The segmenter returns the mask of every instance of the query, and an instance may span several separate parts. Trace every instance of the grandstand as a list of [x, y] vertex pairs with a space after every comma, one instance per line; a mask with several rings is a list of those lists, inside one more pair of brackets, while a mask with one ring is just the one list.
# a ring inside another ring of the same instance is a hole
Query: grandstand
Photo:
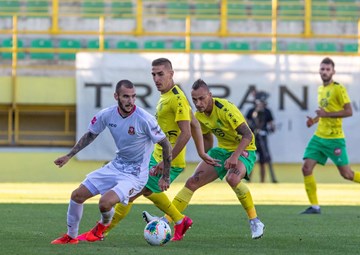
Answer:
[[0, 80], [0, 144], [5, 146], [38, 145], [71, 146], [75, 141], [75, 67], [75, 56], [77, 52], [200, 52], [246, 54], [303, 54], [360, 55], [360, 0], [168, 0], [27, 0], [0, 0], [0, 59], [1, 63]]

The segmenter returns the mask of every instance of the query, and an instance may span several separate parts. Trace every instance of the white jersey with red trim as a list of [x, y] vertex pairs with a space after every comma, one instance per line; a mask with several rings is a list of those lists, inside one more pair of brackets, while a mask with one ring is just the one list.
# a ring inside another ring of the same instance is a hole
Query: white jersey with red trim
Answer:
[[91, 121], [88, 128], [91, 133], [99, 134], [107, 127], [110, 131], [117, 147], [116, 158], [112, 162], [115, 168], [122, 172], [132, 174], [137, 176], [144, 171], [148, 174], [148, 167], [150, 158], [153, 148], [153, 144], [157, 143], [166, 137], [156, 121], [155, 117], [140, 107], [136, 106], [133, 112], [128, 117], [122, 117], [118, 111], [118, 106], [115, 105], [102, 110], [95, 115]]

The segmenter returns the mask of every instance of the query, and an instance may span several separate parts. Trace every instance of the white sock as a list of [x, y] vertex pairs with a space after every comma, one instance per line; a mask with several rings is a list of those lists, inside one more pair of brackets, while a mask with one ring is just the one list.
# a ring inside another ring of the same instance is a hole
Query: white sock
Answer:
[[100, 222], [104, 225], [108, 225], [111, 221], [112, 218], [114, 214], [114, 208], [111, 208], [111, 210], [106, 212], [101, 212], [101, 218]]
[[68, 207], [67, 218], [67, 223], [68, 229], [67, 233], [70, 237], [75, 238], [78, 236], [79, 226], [82, 217], [83, 211], [83, 204], [79, 204], [72, 200], [71, 199]]
[[316, 209], [320, 209], [320, 206], [318, 205], [312, 205], [312, 208]]

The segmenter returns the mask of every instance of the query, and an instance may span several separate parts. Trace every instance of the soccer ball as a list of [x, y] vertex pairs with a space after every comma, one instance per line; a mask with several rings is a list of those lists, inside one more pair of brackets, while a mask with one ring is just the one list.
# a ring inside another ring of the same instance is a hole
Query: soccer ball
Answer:
[[155, 220], [153, 220], [148, 223], [145, 227], [144, 232], [144, 237], [147, 242], [151, 245], [154, 246], [162, 246], [169, 242], [171, 238], [171, 229], [169, 225], [164, 221], [159, 219]]

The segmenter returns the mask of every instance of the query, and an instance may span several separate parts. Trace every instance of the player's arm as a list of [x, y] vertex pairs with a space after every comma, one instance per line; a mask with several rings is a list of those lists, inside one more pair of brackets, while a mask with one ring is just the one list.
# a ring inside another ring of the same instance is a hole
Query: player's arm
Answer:
[[212, 147], [213, 149], [214, 140], [213, 136], [211, 132], [207, 132], [209, 133], [203, 134], [203, 138], [204, 148], [207, 153]]
[[189, 140], [191, 136], [191, 132], [190, 121], [178, 121], [177, 124], [178, 125], [181, 132], [176, 141], [174, 146], [172, 150], [172, 159], [175, 159], [180, 153], [182, 151]]
[[242, 137], [239, 144], [237, 148], [232, 154], [225, 162], [225, 168], [228, 169], [232, 169], [236, 167], [238, 162], [238, 159], [252, 140], [253, 136], [253, 134], [250, 129], [246, 124], [244, 121], [243, 123], [239, 125], [236, 129], [237, 133], [242, 136]]
[[73, 156], [91, 143], [93, 142], [98, 135], [99, 134], [94, 134], [89, 131], [90, 132], [85, 133], [79, 140], [71, 150], [69, 153], [55, 160], [54, 163], [60, 167], [61, 167], [67, 163]]
[[315, 124], [319, 121], [319, 116], [317, 116], [313, 118], [309, 116], [307, 116], [307, 119], [306, 124], [308, 128]]
[[320, 107], [317, 111], [316, 109], [316, 113], [318, 117], [333, 118], [343, 118], [352, 116], [352, 107], [350, 103], [346, 103], [343, 108], [342, 110], [335, 112], [327, 112], [322, 108]]
[[198, 154], [203, 161], [208, 164], [216, 166], [219, 165], [216, 160], [212, 158], [206, 153], [209, 149], [205, 151], [202, 131], [201, 128], [199, 121], [195, 118], [194, 114], [191, 111], [191, 129], [192, 137], [194, 141]]
[[164, 191], [168, 189], [170, 185], [170, 170], [172, 158], [172, 150], [171, 145], [167, 138], [165, 138], [158, 143], [162, 148], [163, 164], [163, 166], [162, 175], [159, 181], [159, 186], [162, 191]]

